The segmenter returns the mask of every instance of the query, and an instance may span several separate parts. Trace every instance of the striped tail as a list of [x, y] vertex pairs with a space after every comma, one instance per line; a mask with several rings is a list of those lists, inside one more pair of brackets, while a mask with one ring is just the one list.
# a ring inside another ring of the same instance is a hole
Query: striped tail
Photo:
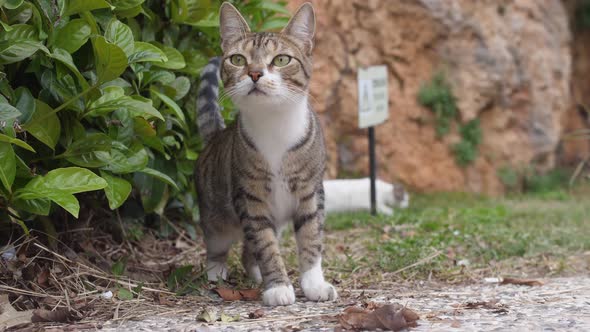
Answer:
[[225, 128], [224, 120], [220, 112], [220, 107], [218, 101], [219, 94], [220, 74], [219, 75], [221, 57], [213, 57], [203, 69], [200, 76], [200, 83], [198, 91], [197, 104], [197, 122], [200, 135], [206, 144], [215, 133]]

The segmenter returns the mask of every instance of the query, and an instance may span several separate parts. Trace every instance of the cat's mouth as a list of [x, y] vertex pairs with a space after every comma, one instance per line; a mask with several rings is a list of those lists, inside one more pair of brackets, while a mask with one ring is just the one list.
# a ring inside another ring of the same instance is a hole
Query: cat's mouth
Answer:
[[257, 87], [255, 85], [248, 93], [248, 95], [266, 95], [268, 94]]

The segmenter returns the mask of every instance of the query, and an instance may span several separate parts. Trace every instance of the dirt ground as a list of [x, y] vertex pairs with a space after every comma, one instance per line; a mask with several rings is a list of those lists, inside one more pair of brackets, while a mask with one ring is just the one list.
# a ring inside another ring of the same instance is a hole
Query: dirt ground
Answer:
[[[372, 301], [380, 303], [398, 303], [414, 310], [420, 315], [419, 325], [410, 331], [590, 331], [590, 277], [585, 277], [545, 279], [542, 286], [503, 285], [484, 281], [454, 286], [424, 282], [403, 285], [393, 284], [383, 289], [362, 289], [340, 290], [342, 297], [336, 303], [310, 303], [299, 297], [296, 305], [274, 308], [262, 307], [260, 302], [231, 302], [211, 301], [207, 303], [195, 303], [172, 314], [165, 312], [136, 321], [110, 320], [102, 326], [101, 331], [272, 331], [333, 331], [338, 325], [337, 316], [346, 307]], [[239, 315], [240, 320], [236, 322], [207, 324], [197, 321], [197, 315], [206, 308], [218, 315], [222, 312], [231, 317]], [[249, 314], [262, 308], [264, 316], [257, 319], [248, 319]]]

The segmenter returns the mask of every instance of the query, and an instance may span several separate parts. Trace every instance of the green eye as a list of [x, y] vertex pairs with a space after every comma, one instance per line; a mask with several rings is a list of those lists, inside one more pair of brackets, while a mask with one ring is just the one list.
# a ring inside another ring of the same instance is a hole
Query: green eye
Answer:
[[277, 67], [283, 67], [290, 63], [291, 59], [291, 57], [287, 55], [278, 55], [272, 60], [272, 64]]
[[245, 66], [246, 64], [246, 59], [243, 55], [237, 54], [230, 56], [230, 61], [233, 65], [238, 66]]

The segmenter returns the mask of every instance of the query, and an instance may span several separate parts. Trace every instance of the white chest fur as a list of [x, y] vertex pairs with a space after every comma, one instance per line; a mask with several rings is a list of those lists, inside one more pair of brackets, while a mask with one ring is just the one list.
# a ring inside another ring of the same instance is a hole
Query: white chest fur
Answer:
[[300, 103], [293, 105], [287, 109], [261, 108], [241, 111], [241, 123], [247, 134], [252, 140], [254, 144], [268, 163], [273, 174], [273, 180], [271, 184], [271, 208], [275, 222], [284, 223], [288, 221], [296, 208], [296, 202], [288, 187], [286, 180], [282, 171], [284, 158], [288, 150], [303, 138], [307, 130], [309, 118], [309, 108], [305, 97]]

